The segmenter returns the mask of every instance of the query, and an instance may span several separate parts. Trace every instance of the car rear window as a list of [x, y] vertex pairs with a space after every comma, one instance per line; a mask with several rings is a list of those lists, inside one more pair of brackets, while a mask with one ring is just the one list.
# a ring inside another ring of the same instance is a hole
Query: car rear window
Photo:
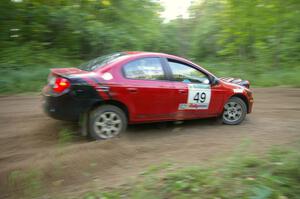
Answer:
[[121, 52], [123, 53], [117, 53], [106, 55], [101, 56], [97, 58], [91, 60], [79, 66], [80, 69], [87, 71], [92, 71], [94, 70], [102, 67], [117, 60], [117, 59], [126, 55], [128, 54]]

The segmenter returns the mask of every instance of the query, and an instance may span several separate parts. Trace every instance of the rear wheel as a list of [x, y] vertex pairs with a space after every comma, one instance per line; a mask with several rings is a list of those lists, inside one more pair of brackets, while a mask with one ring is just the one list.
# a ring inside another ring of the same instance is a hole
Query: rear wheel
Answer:
[[97, 108], [90, 113], [89, 128], [89, 132], [90, 136], [94, 139], [109, 139], [118, 136], [126, 129], [127, 125], [127, 119], [125, 113], [119, 108], [115, 106], [111, 105], [104, 105]]
[[244, 119], [247, 113], [247, 107], [244, 101], [241, 99], [237, 97], [233, 97], [228, 100], [228, 101], [224, 106], [224, 108], [222, 116], [223, 123], [233, 125], [240, 124]]

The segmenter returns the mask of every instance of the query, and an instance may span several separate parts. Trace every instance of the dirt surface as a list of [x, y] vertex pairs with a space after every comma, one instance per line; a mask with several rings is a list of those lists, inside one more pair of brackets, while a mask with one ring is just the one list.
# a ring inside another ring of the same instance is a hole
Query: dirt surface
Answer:
[[223, 157], [240, 147], [243, 142], [250, 142], [248, 149], [259, 153], [275, 145], [284, 146], [298, 146], [300, 138], [300, 89], [288, 88], [262, 88], [254, 90], [254, 112], [247, 116], [246, 120], [240, 125], [230, 126], [220, 124], [213, 119], [187, 121], [182, 124], [164, 123], [155, 124], [133, 125], [120, 138], [107, 141], [91, 141], [76, 135], [70, 143], [64, 143], [64, 137], [58, 134], [63, 129], [79, 130], [72, 124], [55, 120], [47, 117], [41, 110], [41, 97], [37, 95], [29, 96], [6, 96], [0, 97], [0, 198], [12, 198], [19, 194], [30, 194], [31, 190], [27, 182], [38, 181], [43, 197], [47, 198], [62, 194], [69, 195], [79, 195], [90, 189], [120, 185], [133, 179], [152, 165], [170, 162], [179, 166], [204, 164], [209, 160], [218, 157]]

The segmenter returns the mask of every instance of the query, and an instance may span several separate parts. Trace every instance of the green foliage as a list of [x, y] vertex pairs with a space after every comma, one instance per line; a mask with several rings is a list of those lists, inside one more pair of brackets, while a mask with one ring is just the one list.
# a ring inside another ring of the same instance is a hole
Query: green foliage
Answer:
[[200, 197], [204, 199], [217, 198], [231, 199], [238, 198], [265, 199], [273, 198], [275, 199], [282, 198], [297, 199], [300, 193], [300, 153], [297, 151], [285, 151], [276, 149], [272, 151], [263, 157], [258, 157], [251, 154], [239, 153], [225, 161], [219, 162], [213, 166], [197, 167], [190, 167], [176, 170], [172, 173], [168, 172], [164, 176], [156, 177], [154, 173], [147, 176], [142, 182], [138, 182], [136, 185], [124, 187], [106, 192], [100, 192], [87, 193], [86, 197], [92, 194], [97, 198], [106, 195], [106, 198], [196, 198]]
[[299, 1], [291, 0], [285, 1], [284, 5], [281, 1], [273, 0], [269, 1], [257, 0], [248, 1], [228, 0], [223, 1], [212, 0], [194, 4], [191, 11], [194, 20], [196, 48], [193, 51], [196, 58], [200, 58], [213, 56], [228, 57], [238, 57], [241, 59], [249, 59], [261, 62], [269, 62], [274, 67], [281, 67], [281, 63], [294, 62], [299, 62], [299, 56], [295, 55], [300, 53], [299, 28], [300, 24], [298, 19], [300, 15], [298, 11], [300, 7]]
[[63, 145], [69, 143], [73, 141], [75, 136], [74, 137], [74, 132], [70, 131], [72, 130], [67, 129], [63, 129], [59, 131], [58, 138], [59, 144]]
[[183, 56], [201, 63], [208, 63], [208, 66], [220, 64], [217, 68], [213, 68], [213, 72], [223, 75], [233, 76], [240, 75], [259, 86], [271, 86], [286, 85], [299, 86], [300, 50], [300, 0], [287, 0], [283, 3], [278, 0], [253, 0], [249, 1], [231, 0], [196, 0], [189, 9], [190, 17], [186, 19], [178, 18], [166, 23], [159, 16], [159, 12], [163, 10], [160, 4], [152, 0], [83, 0], [79, 1], [63, 0], [57, 1], [35, 0], [24, 0], [20, 1], [2, 0], [0, 4], [0, 60], [1, 84], [0, 93], [39, 91], [46, 80], [48, 68], [57, 67], [72, 67], [77, 66], [79, 62], [113, 52], [130, 50], [137, 51], [158, 51]]
[[[85, 199], [95, 199], [102, 198], [110, 199], [129, 198], [136, 199], [143, 198], [148, 199], [171, 198], [198, 198], [209, 199], [213, 198], [234, 199], [246, 198], [257, 199], [297, 199], [300, 193], [300, 154], [297, 148], [292, 150], [286, 150], [275, 148], [263, 155], [258, 156], [239, 149], [232, 156], [227, 159], [218, 160], [206, 165], [190, 167], [175, 168], [173, 164], [165, 163], [156, 166], [152, 166], [144, 173], [140, 175], [136, 182], [126, 184], [116, 188], [104, 189], [90, 191], [81, 196]], [[8, 177], [9, 187], [16, 198], [39, 198], [46, 193], [47, 181], [49, 176], [37, 169], [23, 170], [13, 170]], [[51, 183], [57, 186], [61, 183], [61, 178], [59, 173], [57, 173], [58, 180]], [[72, 198], [79, 198], [74, 194]]]
[[172, 166], [172, 163], [166, 162], [167, 163], [163, 163], [158, 165], [153, 165], [149, 167], [148, 168], [145, 172], [142, 173], [142, 175], [152, 175], [161, 171], [163, 171]]
[[42, 193], [42, 173], [37, 170], [21, 171], [23, 170], [16, 170], [11, 172], [9, 176], [9, 180], [10, 188], [21, 193], [14, 193], [17, 195], [15, 196], [22, 195], [26, 198], [31, 198], [36, 197]]
[[272, 68], [271, 63], [265, 63], [255, 62], [248, 60], [231, 59], [226, 62], [223, 61], [213, 60], [198, 63], [219, 77], [238, 77], [249, 80], [251, 82], [251, 86], [257, 86], [255, 87], [262, 86], [266, 87], [275, 86], [279, 86], [283, 85], [285, 86], [300, 87], [300, 67], [296, 64], [287, 64], [281, 68]]
[[99, 0], [91, 1], [87, 0], [79, 1], [43, 1], [29, 0], [18, 2], [7, 0], [0, 2], [1, 8], [0, 12], [8, 7], [12, 12], [7, 13], [6, 20], [0, 20], [0, 26], [5, 27], [0, 36], [1, 40], [6, 48], [12, 46], [20, 46], [32, 42], [36, 43], [46, 49], [60, 49], [65, 50], [67, 54], [77, 58], [89, 58], [116, 51], [120, 51], [132, 49], [144, 49], [148, 46], [152, 46], [155, 36], [159, 33], [159, 29], [154, 27], [159, 27], [161, 21], [157, 14], [160, 9], [160, 5], [149, 0], [130, 0], [126, 1], [112, 0]]

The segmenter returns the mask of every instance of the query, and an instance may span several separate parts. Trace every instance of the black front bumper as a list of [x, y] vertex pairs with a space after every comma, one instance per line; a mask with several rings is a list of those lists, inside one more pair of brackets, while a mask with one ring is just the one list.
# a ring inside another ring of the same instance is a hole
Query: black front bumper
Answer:
[[101, 102], [99, 95], [92, 95], [94, 96], [88, 95], [82, 95], [83, 93], [78, 94], [77, 90], [73, 90], [58, 96], [52, 95], [48, 93], [43, 92], [43, 108], [45, 113], [51, 117], [55, 119], [69, 121], [78, 121], [80, 117], [81, 114], [88, 110], [92, 107], [97, 103]]

